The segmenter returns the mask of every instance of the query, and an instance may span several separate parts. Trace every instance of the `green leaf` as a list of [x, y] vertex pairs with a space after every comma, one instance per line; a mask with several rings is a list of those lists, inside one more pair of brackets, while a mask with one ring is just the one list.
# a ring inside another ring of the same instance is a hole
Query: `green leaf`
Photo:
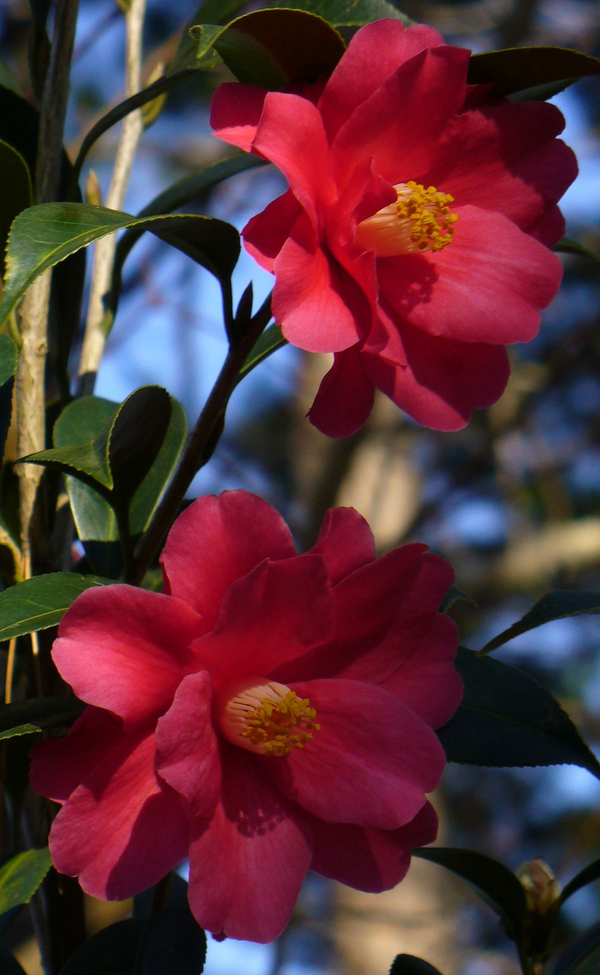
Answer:
[[470, 84], [494, 83], [501, 93], [515, 100], [542, 100], [550, 97], [583, 77], [600, 74], [600, 60], [577, 51], [560, 47], [523, 47], [483, 53], [470, 56], [468, 79]]
[[33, 199], [32, 183], [29, 169], [23, 155], [8, 143], [0, 139], [0, 170], [2, 174], [3, 191], [0, 195], [0, 274], [4, 274], [4, 254], [11, 224], [17, 215], [26, 208], [31, 206]]
[[105, 975], [109, 972], [113, 975], [199, 975], [203, 970], [206, 952], [206, 936], [188, 909], [168, 908], [146, 918], [134, 918], [120, 921], [105, 928], [87, 941], [73, 954], [61, 971], [60, 975]]
[[52, 573], [34, 577], [8, 589], [0, 593], [0, 641], [45, 629], [57, 625], [65, 612], [81, 592], [93, 586], [107, 585], [114, 581], [91, 575], [86, 576], [75, 573]]
[[284, 338], [278, 325], [274, 324], [268, 328], [262, 333], [239, 373], [238, 383], [250, 372], [258, 365], [278, 349], [287, 344], [287, 340]]
[[582, 934], [576, 941], [572, 942], [558, 959], [553, 975], [598, 975], [600, 968], [600, 923], [597, 923]]
[[437, 732], [449, 761], [477, 766], [506, 767], [544, 766], [558, 764], [573, 764], [586, 769], [600, 779], [600, 765], [565, 712], [551, 695], [532, 678], [517, 669], [490, 657], [479, 658], [471, 651], [459, 648], [456, 665], [464, 683], [464, 700], [453, 718]]
[[429, 963], [415, 956], [406, 954], [399, 954], [395, 959], [391, 967], [389, 975], [441, 975], [438, 969]]
[[130, 507], [130, 523], [132, 535], [140, 534], [148, 527], [166, 487], [174, 471], [185, 445], [187, 434], [187, 422], [185, 412], [181, 404], [171, 397], [171, 413], [169, 425], [153, 464], [134, 495]]
[[407, 27], [416, 22], [401, 12], [390, 3], [385, 0], [268, 0], [263, 6], [271, 8], [291, 8], [300, 9], [318, 15], [334, 26], [358, 27], [376, 20], [387, 18], [401, 20]]
[[569, 253], [588, 258], [596, 263], [600, 263], [600, 253], [593, 251], [581, 244], [567, 237], [563, 237], [552, 249], [556, 252], [563, 253]]
[[555, 620], [580, 615], [600, 613], [600, 593], [579, 591], [558, 590], [545, 595], [519, 620], [490, 641], [477, 654], [484, 655], [490, 653], [510, 640], [528, 631]]
[[73, 697], [44, 697], [14, 703], [0, 705], [0, 732], [21, 733], [17, 730], [27, 725], [33, 726], [37, 729], [70, 725], [85, 709], [85, 704]]
[[458, 601], [465, 601], [470, 603], [473, 605], [477, 605], [473, 597], [454, 586], [453, 585], [442, 601], [440, 608], [440, 612], [447, 613], [450, 608]]
[[560, 895], [560, 903], [563, 903], [576, 892], [585, 886], [599, 879], [600, 879], [600, 858], [589, 864], [574, 877], [570, 882], [566, 884]]
[[35, 733], [40, 733], [42, 729], [38, 726], [29, 723], [14, 727], [10, 729], [0, 732], [0, 740], [3, 740]]
[[527, 914], [527, 904], [525, 891], [519, 880], [506, 866], [490, 857], [473, 850], [435, 847], [412, 850], [414, 856], [442, 865], [466, 881], [491, 908], [497, 913], [504, 923], [507, 934], [517, 943], [521, 938]]
[[213, 47], [239, 81], [272, 90], [277, 90], [294, 83], [311, 83], [332, 72], [345, 50], [345, 44], [340, 35], [323, 18], [296, 9], [260, 10], [241, 16], [224, 27], [203, 24], [193, 29], [199, 39], [197, 54], [198, 64]]
[[139, 218], [119, 211], [77, 203], [49, 203], [28, 208], [18, 216], [13, 224], [8, 243], [6, 281], [0, 304], [0, 323], [1, 325], [34, 280], [43, 272], [89, 244], [118, 230], [133, 227], [151, 231], [165, 241], [181, 250], [216, 276], [224, 290], [224, 300], [230, 290], [230, 279], [239, 255], [239, 233], [229, 224], [208, 216], [185, 214]]
[[18, 905], [28, 903], [44, 879], [52, 864], [48, 847], [41, 849], [32, 849], [19, 854], [3, 865], [0, 869], [0, 915]]

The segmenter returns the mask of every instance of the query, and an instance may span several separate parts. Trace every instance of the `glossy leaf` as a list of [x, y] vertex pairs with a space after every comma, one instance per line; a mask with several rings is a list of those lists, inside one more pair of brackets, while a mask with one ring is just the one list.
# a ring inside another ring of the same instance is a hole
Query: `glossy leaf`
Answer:
[[582, 870], [568, 883], [564, 887], [560, 895], [560, 902], [563, 903], [572, 895], [585, 886], [599, 879], [600, 879], [600, 858], [587, 865], [583, 870]]
[[413, 855], [444, 866], [467, 882], [502, 919], [507, 933], [513, 940], [518, 942], [522, 934], [527, 914], [527, 903], [524, 889], [516, 876], [506, 866], [488, 856], [472, 850], [435, 847], [413, 850]]
[[0, 705], [0, 730], [3, 734], [7, 732], [14, 732], [27, 725], [43, 728], [58, 727], [72, 724], [86, 707], [82, 702], [72, 697], [47, 697], [32, 699], [13, 703]]
[[547, 594], [534, 605], [522, 618], [491, 640], [479, 651], [479, 655], [490, 653], [510, 640], [524, 633], [554, 620], [580, 615], [600, 613], [600, 593], [580, 591], [559, 590]]
[[114, 975], [202, 975], [206, 951], [206, 937], [188, 909], [168, 908], [144, 919], [134, 918], [118, 922], [104, 929], [84, 943], [69, 960], [62, 970], [60, 975], [106, 975], [107, 971]]
[[281, 330], [278, 325], [274, 324], [265, 330], [261, 335], [241, 370], [238, 379], [238, 383], [250, 372], [258, 365], [278, 349], [287, 344], [287, 340], [283, 336]]
[[64, 613], [79, 594], [90, 587], [110, 584], [113, 580], [104, 579], [96, 576], [59, 572], [36, 576], [0, 592], [0, 641], [45, 629], [58, 624]]
[[19, 854], [3, 865], [0, 869], [0, 915], [18, 905], [28, 903], [48, 872], [52, 864], [48, 847], [41, 849], [32, 849]]
[[407, 26], [416, 23], [386, 0], [268, 0], [263, 6], [271, 8], [291, 8], [300, 9], [320, 16], [334, 26], [358, 27], [379, 19], [389, 18], [400, 20]]
[[389, 975], [441, 975], [438, 969], [429, 963], [415, 956], [406, 954], [401, 954], [396, 957], [391, 967]]
[[223, 27], [206, 24], [194, 28], [198, 41], [197, 57], [199, 65], [213, 47], [239, 81], [275, 91], [293, 83], [311, 83], [332, 72], [345, 50], [345, 45], [340, 35], [321, 17], [295, 9], [257, 10], [240, 17]]
[[12, 738], [36, 733], [40, 733], [42, 729], [38, 726], [28, 723], [26, 724], [20, 725], [0, 732], [0, 740], [4, 740]]
[[577, 940], [570, 944], [558, 960], [553, 975], [597, 975], [600, 970], [600, 923], [597, 923], [582, 934]]
[[8, 244], [6, 281], [0, 304], [0, 324], [4, 321], [34, 280], [43, 272], [89, 244], [118, 230], [133, 227], [151, 231], [168, 243], [178, 248], [215, 275], [226, 292], [230, 287], [230, 278], [238, 258], [240, 248], [238, 232], [229, 224], [208, 216], [184, 214], [138, 218], [122, 212], [79, 203], [48, 203], [29, 208], [18, 216], [13, 225]]
[[564, 236], [552, 249], [556, 252], [573, 254], [587, 258], [597, 263], [600, 263], [600, 253], [593, 251], [581, 244]]
[[0, 169], [2, 173], [3, 192], [0, 196], [0, 274], [4, 274], [4, 254], [11, 224], [17, 215], [24, 209], [32, 205], [33, 199], [31, 176], [26, 161], [20, 152], [8, 143], [0, 139]]
[[577, 51], [560, 47], [521, 47], [472, 55], [469, 64], [468, 82], [472, 84], [494, 83], [502, 94], [512, 96], [512, 100], [537, 100], [549, 98], [583, 77], [600, 74], [600, 60]]
[[464, 683], [463, 701], [453, 718], [437, 732], [449, 761], [477, 766], [502, 767], [546, 766], [557, 764], [573, 764], [585, 768], [600, 779], [600, 765], [569, 718], [552, 695], [532, 678], [515, 668], [489, 657], [479, 658], [471, 651], [460, 648], [456, 664]]

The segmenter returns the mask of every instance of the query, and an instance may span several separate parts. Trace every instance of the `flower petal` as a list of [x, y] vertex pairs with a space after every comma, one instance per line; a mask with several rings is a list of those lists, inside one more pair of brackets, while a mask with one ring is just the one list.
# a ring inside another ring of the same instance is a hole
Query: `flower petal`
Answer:
[[410, 850], [434, 842], [437, 835], [438, 821], [433, 807], [428, 801], [409, 824], [392, 831], [373, 830], [347, 824], [331, 824], [313, 819], [314, 849], [311, 869], [320, 874], [366, 892], [375, 893], [390, 889], [403, 879], [410, 865]]
[[246, 249], [259, 265], [269, 272], [274, 273], [274, 261], [291, 233], [296, 222], [303, 210], [290, 189], [281, 196], [272, 201], [263, 211], [248, 222], [242, 233]]
[[355, 347], [335, 355], [334, 364], [322, 381], [308, 416], [311, 423], [324, 434], [330, 437], [346, 437], [357, 431], [368, 420], [374, 401], [374, 383], [367, 375], [363, 367], [361, 354]]
[[202, 620], [194, 610], [178, 599], [126, 585], [112, 585], [101, 588], [90, 588], [80, 595], [63, 617], [52, 652], [53, 659], [61, 675], [71, 686], [81, 700], [116, 713], [123, 719], [125, 730], [132, 730], [168, 708], [177, 687], [184, 676], [196, 667], [190, 645], [204, 630]]
[[190, 849], [190, 876], [188, 897], [193, 914], [202, 926], [216, 935], [267, 943], [278, 937], [289, 919], [302, 883], [310, 865], [312, 852], [311, 834], [301, 810], [281, 796], [254, 756], [224, 745], [222, 802], [209, 822], [198, 820]]
[[198, 640], [194, 646], [199, 658], [215, 679], [251, 674], [267, 677], [279, 665], [328, 640], [333, 630], [333, 602], [325, 559], [318, 555], [307, 554], [277, 562], [265, 562], [248, 575], [232, 584], [225, 598], [219, 619], [213, 631]]
[[378, 687], [356, 681], [335, 679], [290, 683], [290, 688], [300, 697], [309, 699], [321, 728], [301, 751], [296, 749], [288, 758], [266, 758], [262, 759], [284, 794], [314, 815], [328, 822], [349, 823], [380, 829], [394, 829], [409, 822], [425, 803], [425, 794], [437, 786], [445, 764], [444, 752], [434, 732], [394, 696]]
[[213, 729], [211, 712], [212, 698], [212, 683], [208, 674], [204, 671], [190, 675], [183, 680], [177, 691], [172, 705], [168, 712], [159, 719], [156, 730], [157, 744], [155, 767], [159, 775], [182, 796], [192, 816], [211, 816], [219, 798], [221, 775], [217, 740]]
[[331, 584], [335, 585], [342, 579], [362, 566], [374, 561], [376, 556], [374, 538], [368, 523], [354, 508], [339, 507], [327, 510], [316, 544], [310, 551], [323, 557], [327, 564]]
[[217, 137], [248, 152], [251, 150], [267, 93], [263, 88], [237, 83], [222, 83], [214, 94], [211, 102], [210, 123]]
[[437, 254], [383, 259], [377, 263], [381, 295], [397, 315], [430, 334], [458, 341], [503, 344], [530, 340], [538, 333], [540, 318], [539, 310], [545, 308], [556, 294], [562, 275], [562, 267], [557, 256], [500, 214], [469, 206], [457, 208], [458, 220], [452, 242]]
[[108, 749], [105, 759], [89, 772], [58, 814], [51, 829], [49, 843], [54, 865], [60, 873], [78, 877], [84, 890], [93, 896], [110, 900], [127, 898], [141, 892], [156, 883], [185, 858], [188, 849], [189, 825], [177, 794], [157, 778], [153, 767], [155, 736], [150, 732], [123, 736]]
[[330, 143], [340, 127], [358, 106], [371, 96], [387, 78], [391, 75], [404, 63], [425, 49], [443, 45], [444, 41], [440, 34], [432, 28], [422, 25], [416, 25], [405, 29], [401, 22], [387, 19], [368, 24], [354, 35], [343, 57], [338, 64], [327, 83], [319, 102], [319, 108], [323, 117]]
[[212, 629], [218, 616], [223, 598], [232, 582], [250, 572], [266, 558], [273, 560], [289, 558], [296, 553], [289, 528], [274, 508], [261, 498], [244, 491], [222, 492], [219, 497], [205, 496], [192, 503], [177, 519], [170, 531], [161, 558], [165, 580], [165, 591], [185, 601], [202, 615], [208, 630]]

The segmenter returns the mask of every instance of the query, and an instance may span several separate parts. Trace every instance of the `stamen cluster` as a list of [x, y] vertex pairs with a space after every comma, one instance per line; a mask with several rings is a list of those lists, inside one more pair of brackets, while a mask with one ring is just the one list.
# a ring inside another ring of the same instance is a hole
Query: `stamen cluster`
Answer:
[[398, 197], [395, 208], [398, 217], [409, 222], [408, 235], [416, 251], [429, 251], [438, 252], [451, 242], [454, 232], [453, 224], [457, 223], [458, 215], [450, 212], [449, 205], [454, 202], [454, 196], [438, 191], [435, 186], [426, 187], [411, 180], [407, 183], [396, 186]]
[[300, 699], [295, 692], [289, 690], [279, 702], [267, 696], [260, 705], [250, 711], [245, 717], [245, 728], [240, 732], [241, 736], [249, 740], [252, 744], [260, 746], [263, 753], [270, 756], [285, 757], [289, 756], [294, 748], [302, 750], [308, 741], [313, 740], [313, 731], [320, 731], [320, 725], [315, 722], [316, 710], [310, 706], [309, 698]]

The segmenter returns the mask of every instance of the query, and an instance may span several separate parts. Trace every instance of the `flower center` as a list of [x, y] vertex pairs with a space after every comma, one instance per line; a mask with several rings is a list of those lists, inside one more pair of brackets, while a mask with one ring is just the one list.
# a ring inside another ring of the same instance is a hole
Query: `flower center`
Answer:
[[289, 756], [293, 749], [303, 749], [307, 742], [313, 740], [313, 733], [320, 731], [320, 725], [315, 722], [316, 710], [311, 707], [309, 698], [301, 699], [285, 685], [257, 677], [247, 677], [222, 689], [216, 696], [216, 722], [223, 736], [233, 744], [262, 755], [281, 757]]
[[356, 241], [366, 249], [372, 249], [378, 257], [389, 257], [428, 251], [437, 252], [451, 243], [458, 214], [450, 212], [449, 205], [455, 201], [451, 195], [440, 192], [433, 186], [427, 187], [412, 181], [394, 185], [397, 195], [396, 201], [383, 208], [372, 216], [360, 222], [357, 228]]

